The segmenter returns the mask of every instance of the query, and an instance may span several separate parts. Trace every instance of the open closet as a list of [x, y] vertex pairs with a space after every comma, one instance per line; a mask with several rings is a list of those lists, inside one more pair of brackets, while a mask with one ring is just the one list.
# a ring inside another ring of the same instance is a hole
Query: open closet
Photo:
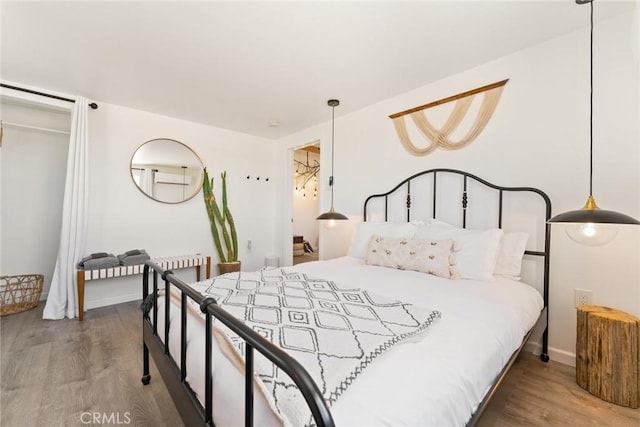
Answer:
[[44, 286], [41, 299], [46, 298], [55, 266], [59, 243], [69, 140], [70, 110], [1, 97], [2, 118], [2, 136], [0, 152], [0, 188], [1, 194], [0, 221], [0, 275], [44, 274]]

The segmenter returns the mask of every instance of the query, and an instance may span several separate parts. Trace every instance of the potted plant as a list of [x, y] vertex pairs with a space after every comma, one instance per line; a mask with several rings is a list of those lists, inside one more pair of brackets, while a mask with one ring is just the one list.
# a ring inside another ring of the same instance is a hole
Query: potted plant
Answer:
[[222, 186], [222, 210], [220, 207], [213, 192], [214, 182], [213, 178], [209, 179], [206, 167], [204, 170], [203, 191], [204, 201], [209, 219], [210, 223], [210, 228], [219, 259], [218, 268], [220, 274], [231, 272], [240, 271], [241, 264], [238, 260], [238, 243], [235, 225], [233, 218], [227, 204], [226, 177], [226, 171], [221, 174]]

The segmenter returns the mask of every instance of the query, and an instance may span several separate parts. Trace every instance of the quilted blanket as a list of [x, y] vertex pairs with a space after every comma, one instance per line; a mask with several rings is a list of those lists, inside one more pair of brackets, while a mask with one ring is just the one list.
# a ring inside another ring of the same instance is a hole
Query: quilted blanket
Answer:
[[[400, 341], [420, 335], [441, 316], [440, 312], [385, 298], [365, 290], [341, 287], [339, 283], [317, 278], [280, 268], [265, 268], [257, 272], [230, 273], [211, 279], [203, 293], [216, 299], [220, 306], [243, 321], [263, 336], [286, 351], [305, 367], [321, 390], [330, 407], [375, 359]], [[260, 354], [256, 353], [254, 363], [256, 375], [262, 382], [261, 387], [280, 416], [293, 426], [313, 425], [313, 420], [302, 395], [289, 377]], [[218, 327], [225, 331], [236, 352], [244, 357], [244, 341], [219, 323]]]

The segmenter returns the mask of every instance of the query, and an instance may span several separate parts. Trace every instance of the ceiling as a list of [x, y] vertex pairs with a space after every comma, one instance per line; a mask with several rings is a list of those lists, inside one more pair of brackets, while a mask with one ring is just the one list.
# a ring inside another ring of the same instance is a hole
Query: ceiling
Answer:
[[[588, 25], [589, 5], [577, 6], [573, 0], [455, 1], [329, 1], [119, 2], [13, 2], [1, 1], [1, 81], [18, 83], [73, 95], [82, 95], [96, 101], [111, 103], [268, 138], [279, 138], [329, 120], [332, 114], [325, 101], [333, 97], [341, 100], [336, 117]], [[594, 6], [596, 20], [635, 10], [633, 1], [598, 0]], [[269, 126], [273, 120], [280, 122], [278, 127]]]

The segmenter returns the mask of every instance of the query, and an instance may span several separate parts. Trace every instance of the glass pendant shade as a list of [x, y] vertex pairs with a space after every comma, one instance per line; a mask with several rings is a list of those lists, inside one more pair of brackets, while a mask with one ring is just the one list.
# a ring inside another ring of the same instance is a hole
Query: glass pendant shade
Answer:
[[618, 226], [610, 224], [586, 223], [572, 223], [565, 226], [565, 232], [574, 242], [587, 246], [599, 246], [604, 245], [612, 241], [616, 236], [618, 232]]

